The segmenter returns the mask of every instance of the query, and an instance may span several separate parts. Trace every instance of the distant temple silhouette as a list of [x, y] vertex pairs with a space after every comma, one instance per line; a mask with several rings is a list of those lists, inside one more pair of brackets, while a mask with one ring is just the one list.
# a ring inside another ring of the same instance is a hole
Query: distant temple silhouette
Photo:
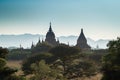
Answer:
[[59, 44], [59, 40], [57, 41], [56, 41], [54, 32], [53, 31], [51, 26], [51, 22], [50, 21], [50, 26], [48, 32], [47, 31], [45, 42], [53, 46], [55, 46]]
[[77, 40], [77, 42], [76, 46], [80, 48], [80, 49], [87, 50], [91, 49], [91, 47], [87, 44], [87, 40], [83, 32], [83, 29], [81, 29], [81, 32]]
[[[51, 21], [50, 24], [48, 32], [46, 33], [46, 37], [44, 42], [42, 38], [42, 42], [40, 41], [40, 37], [37, 44], [35, 45], [34, 46], [32, 41], [32, 46], [30, 47], [34, 48], [33, 47], [41, 45], [43, 43], [45, 43], [51, 46], [56, 46], [60, 44], [59, 41], [59, 39], [56, 40], [55, 35], [53, 31], [51, 25]], [[83, 50], [89, 50], [92, 48], [87, 44], [87, 40], [83, 32], [83, 29], [81, 29], [81, 32], [77, 40], [77, 42], [76, 46]], [[69, 43], [68, 44], [69, 46]]]
[[50, 21], [50, 26], [48, 31], [46, 35], [45, 42], [42, 38], [42, 43], [39, 37], [39, 39], [36, 45], [35, 46], [32, 41], [31, 49], [32, 48], [37, 47], [42, 45], [40, 44], [44, 44], [44, 43], [49, 45], [52, 46], [57, 46], [59, 43], [59, 39], [56, 41], [54, 32], [53, 31], [51, 26], [51, 22]]

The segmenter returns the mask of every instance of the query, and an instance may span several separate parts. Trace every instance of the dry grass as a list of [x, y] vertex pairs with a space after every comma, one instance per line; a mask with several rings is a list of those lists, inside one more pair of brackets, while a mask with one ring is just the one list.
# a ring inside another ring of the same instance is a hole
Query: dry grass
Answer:
[[102, 76], [102, 74], [98, 74], [89, 78], [85, 77], [77, 79], [75, 80], [101, 80]]
[[7, 61], [7, 66], [9, 66], [9, 67], [18, 69], [18, 72], [16, 72], [16, 75], [22, 75], [23, 74], [23, 70], [22, 72], [21, 67], [22, 61]]
[[20, 69], [21, 67], [21, 65], [22, 61], [7, 61], [7, 66], [11, 67], [12, 68], [16, 68]]

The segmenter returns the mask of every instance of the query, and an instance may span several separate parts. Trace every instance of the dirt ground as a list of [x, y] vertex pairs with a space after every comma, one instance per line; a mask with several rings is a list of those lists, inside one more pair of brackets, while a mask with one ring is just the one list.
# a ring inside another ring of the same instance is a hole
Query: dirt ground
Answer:
[[17, 73], [16, 71], [16, 75], [22, 75], [23, 73], [21, 69], [21, 67], [22, 61], [7, 61], [7, 66], [8, 66], [14, 69], [14, 68], [19, 70], [18, 71]]

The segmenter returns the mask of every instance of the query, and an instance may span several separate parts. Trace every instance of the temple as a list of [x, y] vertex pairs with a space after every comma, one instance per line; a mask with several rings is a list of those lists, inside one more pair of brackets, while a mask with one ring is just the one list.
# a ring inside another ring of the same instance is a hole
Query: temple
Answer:
[[45, 43], [47, 43], [52, 46], [55, 46], [59, 44], [59, 40], [57, 41], [56, 41], [54, 32], [53, 31], [51, 26], [51, 22], [50, 21], [50, 26], [48, 31], [46, 35]]
[[[44, 45], [44, 43], [50, 45], [51, 47], [54, 46], [52, 47], [59, 45], [60, 43], [58, 38], [56, 41], [56, 38], [51, 26], [51, 22], [50, 21], [49, 29], [47, 33], [46, 34], [45, 40], [44, 42], [43, 38], [41, 42], [40, 37], [36, 45], [33, 45], [33, 41], [32, 44], [31, 48], [33, 48], [37, 46], [37, 47], [41, 46], [42, 42]], [[83, 50], [91, 50], [91, 47], [87, 44], [87, 40], [83, 32], [83, 29], [81, 29], [81, 32], [77, 40], [77, 44], [74, 46], [76, 46]], [[69, 43], [68, 44], [69, 46]]]
[[77, 42], [76, 46], [83, 50], [90, 50], [92, 48], [87, 44], [87, 40], [83, 32], [83, 29], [81, 29], [81, 32], [77, 40]]

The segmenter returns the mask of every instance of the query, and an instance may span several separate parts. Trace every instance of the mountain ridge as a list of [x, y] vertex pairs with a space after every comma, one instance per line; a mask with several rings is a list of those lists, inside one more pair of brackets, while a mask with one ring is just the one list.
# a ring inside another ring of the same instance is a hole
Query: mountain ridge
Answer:
[[[43, 39], [44, 40], [45, 39], [45, 35], [38, 34], [34, 34], [24, 33], [26, 34], [21, 34], [17, 35], [11, 34], [10, 35], [6, 34], [1, 34], [0, 37], [0, 46], [4, 47], [8, 47], [6, 48], [11, 47], [19, 47], [21, 45], [25, 48], [30, 48], [32, 43], [32, 41], [35, 45], [37, 43], [39, 38], [42, 40]], [[100, 39], [96, 41], [90, 38], [87, 38], [87, 41], [89, 45], [93, 48], [96, 48], [98, 45], [100, 49], [103, 49], [108, 48], [106, 46], [109, 41], [110, 40]], [[68, 44], [69, 43], [71, 45], [76, 45], [77, 40], [78, 36], [71, 35], [69, 36], [64, 36], [56, 37], [56, 39], [59, 39], [60, 43], [63, 43]]]

